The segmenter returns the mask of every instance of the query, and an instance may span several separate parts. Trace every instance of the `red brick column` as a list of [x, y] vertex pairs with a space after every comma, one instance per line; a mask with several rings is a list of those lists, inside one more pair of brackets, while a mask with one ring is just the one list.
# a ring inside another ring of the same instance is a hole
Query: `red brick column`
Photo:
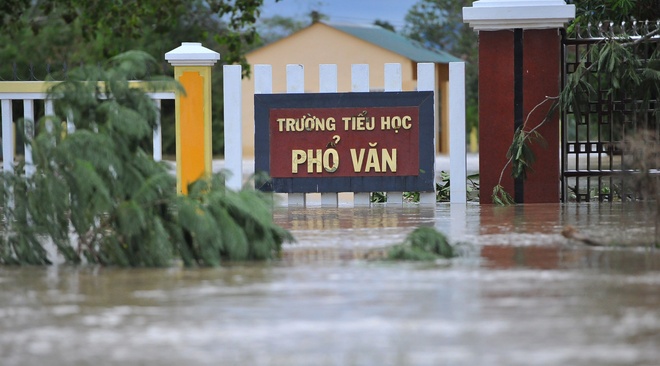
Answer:
[[[514, 131], [514, 99], [513, 30], [479, 32], [479, 60], [485, 60], [479, 63], [479, 145], [480, 203], [491, 203], [491, 192], [497, 184], [501, 172], [507, 161], [506, 156]], [[514, 194], [514, 182], [510, 175], [510, 169], [504, 173], [502, 184], [504, 189], [512, 195]]]
[[[553, 101], [547, 102], [530, 113], [536, 106], [548, 97], [555, 97], [559, 94], [560, 78], [560, 52], [561, 42], [560, 29], [574, 14], [574, 6], [565, 4], [562, 0], [481, 0], [475, 2], [471, 8], [464, 8], [464, 20], [479, 32], [479, 158], [481, 203], [492, 203], [491, 192], [498, 183], [501, 172], [507, 162], [506, 154], [511, 144], [514, 132], [528, 119], [525, 129], [529, 130], [543, 121]], [[546, 148], [536, 144], [532, 147], [537, 159], [525, 181], [512, 178], [510, 166], [505, 170], [501, 183], [505, 190], [519, 203], [541, 203], [556, 202], [560, 201], [559, 124], [558, 115], [555, 115], [538, 130], [547, 142]]]
[[[560, 90], [561, 56], [561, 35], [557, 29], [525, 30], [523, 36], [523, 118], [527, 118], [529, 113], [548, 96], [558, 96]], [[532, 147], [537, 159], [533, 166], [534, 171], [530, 172], [524, 184], [524, 202], [537, 203], [560, 202], [560, 136], [559, 113], [555, 113], [538, 131], [544, 138], [547, 144], [545, 149], [537, 144]], [[531, 129], [542, 122], [551, 106], [552, 101], [547, 101], [530, 115], [527, 127]]]

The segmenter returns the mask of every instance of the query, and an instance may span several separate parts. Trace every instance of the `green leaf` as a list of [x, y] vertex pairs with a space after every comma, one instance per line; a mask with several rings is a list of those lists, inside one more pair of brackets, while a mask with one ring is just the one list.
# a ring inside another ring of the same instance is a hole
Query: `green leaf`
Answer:
[[453, 248], [449, 243], [446, 237], [441, 233], [431, 227], [418, 227], [407, 235], [403, 243], [393, 246], [388, 252], [388, 258], [391, 260], [405, 260], [422, 261], [433, 260], [441, 258], [451, 258], [455, 256]]
[[515, 204], [514, 199], [506, 192], [502, 186], [498, 184], [493, 189], [492, 196], [491, 196], [493, 203], [502, 206], [506, 206], [510, 205]]

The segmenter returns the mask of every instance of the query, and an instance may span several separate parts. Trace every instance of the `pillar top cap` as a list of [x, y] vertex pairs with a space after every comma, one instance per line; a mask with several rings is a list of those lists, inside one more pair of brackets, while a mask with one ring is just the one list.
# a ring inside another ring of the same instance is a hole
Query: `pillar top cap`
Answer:
[[520, 28], [525, 29], [542, 29], [563, 28], [567, 22], [575, 17], [575, 5], [568, 5], [562, 0], [478, 0], [473, 3], [471, 7], [463, 7], [463, 20], [476, 30], [500, 30]]
[[563, 5], [567, 3], [563, 0], [478, 0], [473, 3], [473, 7], [504, 7], [513, 6], [517, 7], [532, 6]]
[[219, 53], [204, 47], [198, 42], [182, 42], [182, 45], [166, 53], [164, 58], [173, 66], [212, 66], [221, 58]]

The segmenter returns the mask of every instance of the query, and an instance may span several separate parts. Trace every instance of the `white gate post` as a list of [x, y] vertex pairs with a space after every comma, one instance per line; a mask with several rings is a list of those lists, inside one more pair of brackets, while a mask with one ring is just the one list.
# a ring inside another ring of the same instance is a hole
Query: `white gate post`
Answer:
[[467, 199], [466, 154], [466, 136], [465, 113], [465, 63], [461, 62], [449, 62], [449, 90], [450, 144], [449, 148], [450, 152], [450, 203], [466, 203]]
[[[319, 93], [337, 93], [337, 64], [321, 64], [319, 67]], [[321, 195], [321, 206], [338, 207], [338, 193], [334, 192], [323, 192]]]
[[229, 174], [226, 180], [226, 187], [233, 190], [241, 190], [243, 179], [243, 169], [242, 162], [243, 158], [242, 143], [242, 90], [241, 79], [242, 69], [241, 65], [223, 65], [223, 72], [224, 117], [224, 147], [225, 168]]
[[[402, 89], [402, 75], [401, 64], [395, 63], [386, 63], [384, 66], [384, 92], [400, 92]], [[386, 195], [388, 204], [403, 204], [403, 192], [399, 191], [395, 191], [393, 192], [387, 192]]]
[[[417, 91], [431, 91], [436, 92], [435, 75], [435, 63], [418, 63], [417, 68], [418, 80]], [[433, 192], [420, 192], [420, 204], [436, 204], [435, 182], [435, 156], [437, 143], [436, 138], [437, 134], [435, 125], [434, 127], [433, 140]], [[434, 114], [437, 112], [435, 105], [435, 96], [434, 99]], [[435, 124], [435, 117], [434, 122]]]
[[6, 173], [13, 173], [14, 155], [14, 140], [13, 123], [12, 100], [6, 99], [1, 100], [2, 116], [2, 136], [3, 170]]
[[[258, 64], [254, 66], [254, 94], [272, 94], [272, 66], [265, 64]], [[251, 121], [251, 123], [255, 124], [255, 121]]]
[[154, 102], [156, 106], [159, 111], [156, 118], [156, 126], [154, 127], [152, 139], [153, 153], [153, 157], [154, 161], [159, 162], [162, 160], [162, 123], [161, 119], [162, 103], [160, 99], [155, 99]]
[[[351, 92], [369, 92], [369, 64], [351, 64]], [[354, 195], [354, 206], [359, 206], [370, 205], [370, 192], [355, 192]]]
[[27, 140], [33, 140], [35, 133], [34, 110], [34, 100], [30, 99], [23, 100], [24, 116], [24, 132], [26, 137], [26, 141], [24, 143], [24, 153], [25, 165], [24, 169], [26, 177], [30, 177], [34, 174], [35, 169], [33, 161], [32, 149], [30, 145]]
[[[300, 64], [290, 64], [286, 66], [286, 75], [287, 93], [304, 93], [304, 66]], [[306, 193], [288, 193], [288, 206], [306, 206]]]

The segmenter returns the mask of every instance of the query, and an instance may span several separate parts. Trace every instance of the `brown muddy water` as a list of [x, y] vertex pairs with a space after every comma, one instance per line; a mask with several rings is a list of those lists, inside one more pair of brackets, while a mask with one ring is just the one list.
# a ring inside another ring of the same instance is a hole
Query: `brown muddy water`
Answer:
[[[235, 264], [213, 269], [147, 269], [77, 268], [63, 265], [46, 268], [0, 267], [0, 365], [489, 365], [659, 365], [660, 355], [660, 253], [640, 245], [654, 235], [649, 214], [640, 206], [611, 204], [531, 205], [503, 208], [487, 206], [444, 205], [425, 207], [413, 205], [360, 208], [276, 208], [274, 220], [294, 233], [299, 242], [286, 245], [282, 260], [259, 264]], [[408, 232], [420, 225], [433, 226], [447, 234], [461, 255], [455, 259], [430, 263], [408, 263], [373, 260], [385, 247], [402, 240]], [[594, 239], [623, 246], [592, 248], [565, 239], [559, 234], [567, 223]]]

